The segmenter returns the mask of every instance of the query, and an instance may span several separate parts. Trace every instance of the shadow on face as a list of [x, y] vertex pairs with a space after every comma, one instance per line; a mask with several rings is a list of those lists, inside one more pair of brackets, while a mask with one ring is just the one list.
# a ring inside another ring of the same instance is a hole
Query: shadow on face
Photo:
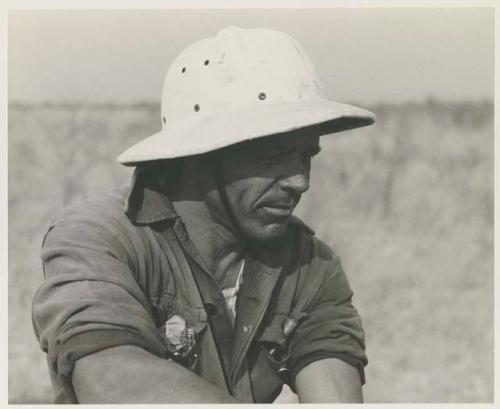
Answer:
[[[278, 237], [284, 233], [289, 219], [300, 199], [301, 195], [309, 189], [309, 177], [312, 157], [319, 152], [319, 135], [301, 130], [252, 140], [232, 146], [214, 153], [211, 162], [212, 169], [215, 169], [219, 188], [219, 192], [209, 192], [206, 197], [207, 205], [219, 212], [232, 213], [232, 223], [237, 225], [244, 234], [260, 241], [266, 241]], [[221, 195], [225, 195], [226, 199], [221, 208], [219, 199]]]
[[[229, 184], [236, 181], [257, 176], [275, 178], [287, 178], [303, 174], [308, 174], [310, 169], [310, 159], [319, 152], [319, 136], [311, 131], [300, 130], [291, 132], [273, 135], [255, 139], [234, 145], [214, 152], [211, 160], [224, 171], [224, 182]], [[293, 163], [294, 159], [299, 161]]]
[[160, 180], [156, 188], [166, 191], [171, 200], [180, 201], [196, 201], [204, 204], [217, 221], [259, 241], [267, 241], [282, 235], [293, 212], [301, 197], [309, 188], [309, 177], [312, 157], [320, 151], [318, 134], [309, 130], [299, 130], [255, 139], [202, 155], [193, 156], [171, 161], [163, 161], [149, 164], [153, 182]]

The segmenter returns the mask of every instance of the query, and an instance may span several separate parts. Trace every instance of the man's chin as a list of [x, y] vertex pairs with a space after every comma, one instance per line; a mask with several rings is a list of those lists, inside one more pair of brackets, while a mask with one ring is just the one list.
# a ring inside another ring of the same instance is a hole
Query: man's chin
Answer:
[[276, 223], [268, 224], [264, 226], [259, 226], [259, 228], [254, 229], [250, 235], [251, 238], [256, 241], [265, 243], [266, 242], [271, 242], [279, 239], [284, 236], [287, 230], [288, 226], [288, 221], [281, 223]]

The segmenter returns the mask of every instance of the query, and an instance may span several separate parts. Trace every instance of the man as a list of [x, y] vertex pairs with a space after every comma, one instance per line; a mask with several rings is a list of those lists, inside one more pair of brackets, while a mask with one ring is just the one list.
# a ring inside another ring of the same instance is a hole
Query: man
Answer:
[[189, 46], [174, 62], [166, 76], [161, 106], [162, 130], [125, 151], [117, 160], [126, 166], [136, 166], [131, 187], [88, 199], [54, 218], [43, 244], [42, 256], [46, 280], [33, 299], [34, 329], [48, 360], [57, 402], [106, 403], [196, 403], [273, 402], [286, 382], [299, 395], [300, 402], [360, 402], [366, 359], [361, 321], [351, 302], [352, 293], [337, 256], [291, 213], [308, 188], [311, 160], [320, 150], [318, 136], [374, 123], [374, 115], [362, 109], [326, 100], [313, 68], [300, 46], [287, 35], [272, 30], [226, 28], [213, 37]]

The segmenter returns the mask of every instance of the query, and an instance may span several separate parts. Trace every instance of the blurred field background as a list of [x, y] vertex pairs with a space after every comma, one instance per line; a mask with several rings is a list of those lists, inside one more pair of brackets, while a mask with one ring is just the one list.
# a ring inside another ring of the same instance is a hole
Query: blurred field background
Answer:
[[[376, 112], [378, 120], [375, 126], [321, 139], [323, 151], [313, 163], [312, 189], [303, 199], [297, 213], [314, 228], [318, 236], [328, 242], [341, 257], [355, 294], [354, 302], [362, 315], [366, 332], [369, 362], [364, 393], [366, 402], [493, 402], [493, 105], [491, 101], [446, 103], [430, 99], [423, 103], [363, 106]], [[85, 194], [128, 183], [131, 170], [119, 166], [113, 159], [126, 148], [159, 128], [159, 105], [150, 103], [123, 105], [29, 105], [11, 102], [8, 115], [9, 142], [9, 403], [51, 403], [52, 393], [44, 356], [37, 344], [31, 325], [30, 308], [32, 296], [42, 279], [39, 251], [45, 223], [57, 211]], [[295, 398], [289, 391], [280, 396], [279, 402], [293, 402]]]

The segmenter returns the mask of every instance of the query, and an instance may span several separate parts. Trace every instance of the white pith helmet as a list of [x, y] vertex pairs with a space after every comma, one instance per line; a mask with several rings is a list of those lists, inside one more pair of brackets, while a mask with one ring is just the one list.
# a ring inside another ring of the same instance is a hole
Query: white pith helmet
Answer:
[[307, 55], [293, 38], [281, 32], [263, 28], [245, 29], [230, 27], [218, 32], [216, 36], [196, 42], [188, 47], [175, 59], [166, 75], [163, 88], [161, 107], [162, 130], [132, 146], [118, 157], [118, 162], [127, 166], [135, 166], [142, 162], [201, 154], [252, 139], [286, 132], [303, 128], [310, 128], [322, 135], [373, 124], [376, 115], [368, 111], [354, 106], [327, 100], [322, 86]]

